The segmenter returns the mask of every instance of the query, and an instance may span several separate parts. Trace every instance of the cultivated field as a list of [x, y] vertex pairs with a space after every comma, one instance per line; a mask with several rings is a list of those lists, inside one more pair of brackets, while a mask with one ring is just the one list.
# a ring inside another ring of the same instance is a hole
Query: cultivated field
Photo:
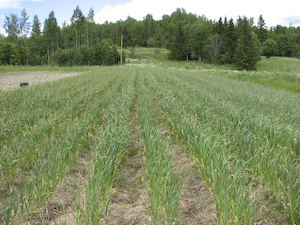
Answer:
[[142, 64], [137, 62], [121, 67], [100, 67], [83, 74], [37, 85], [0, 92], [0, 223], [5, 224], [255, 224], [300, 224], [300, 94], [295, 91], [281, 90], [226, 77], [226, 71], [220, 72], [222, 76], [212, 75], [212, 71], [182, 68], [164, 69], [164, 65], [155, 67], [150, 63]]

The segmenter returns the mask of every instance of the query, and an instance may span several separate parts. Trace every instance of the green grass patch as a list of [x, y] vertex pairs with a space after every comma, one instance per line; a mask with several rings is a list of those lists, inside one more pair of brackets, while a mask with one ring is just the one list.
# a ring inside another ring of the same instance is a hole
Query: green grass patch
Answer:
[[257, 64], [257, 71], [260, 72], [265, 72], [280, 73], [292, 75], [300, 75], [300, 60], [296, 58], [282, 57], [272, 57], [268, 59], [266, 57], [262, 57], [262, 58]]

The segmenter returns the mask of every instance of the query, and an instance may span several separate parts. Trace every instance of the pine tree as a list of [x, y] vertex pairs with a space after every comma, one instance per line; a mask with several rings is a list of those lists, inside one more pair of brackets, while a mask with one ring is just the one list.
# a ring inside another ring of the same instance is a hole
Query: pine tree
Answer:
[[184, 32], [182, 28], [181, 24], [179, 24], [176, 29], [175, 32], [175, 39], [172, 40], [170, 44], [170, 52], [168, 58], [172, 60], [184, 60], [186, 59], [186, 55], [184, 43]]
[[224, 54], [222, 57], [223, 64], [224, 63], [232, 63], [232, 60], [236, 46], [237, 46], [237, 32], [232, 17], [227, 23], [227, 19], [225, 16], [224, 27], [224, 32], [223, 36], [224, 44]]
[[258, 29], [257, 34], [259, 39], [261, 43], [264, 43], [268, 38], [268, 33], [265, 22], [262, 16], [263, 15], [260, 15], [258, 23]]
[[238, 21], [238, 29], [239, 29], [238, 33], [238, 37], [237, 48], [235, 49], [234, 58], [233, 58], [235, 63], [238, 68], [238, 69], [247, 70], [252, 70], [256, 68], [256, 63], [260, 60], [259, 51], [256, 45], [255, 44], [254, 36], [251, 32], [251, 27], [247, 18], [245, 16], [242, 20], [241, 17]]

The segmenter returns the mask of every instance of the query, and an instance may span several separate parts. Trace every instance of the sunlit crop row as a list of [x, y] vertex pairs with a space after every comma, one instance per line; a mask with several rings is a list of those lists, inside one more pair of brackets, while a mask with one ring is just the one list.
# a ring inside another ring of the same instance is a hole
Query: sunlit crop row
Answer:
[[176, 174], [174, 164], [172, 161], [172, 154], [169, 148], [169, 144], [164, 136], [160, 126], [157, 125], [158, 117], [158, 112], [156, 112], [154, 105], [153, 96], [147, 84], [147, 76], [143, 73], [141, 76], [139, 73], [139, 78], [137, 82], [139, 94], [139, 102], [138, 106], [139, 118], [141, 126], [141, 134], [143, 138], [143, 142], [145, 147], [145, 159], [146, 179], [143, 181], [150, 200], [150, 207], [148, 210], [152, 224], [173, 224], [177, 222], [180, 215], [179, 206], [178, 202], [180, 197], [181, 189], [181, 182]]
[[282, 206], [289, 220], [295, 224], [299, 219], [300, 213], [299, 207], [300, 201], [299, 181], [300, 183], [299, 156], [300, 149], [299, 140], [299, 96], [292, 94], [265, 89], [254, 85], [248, 85], [221, 78], [184, 73], [163, 73], [159, 71], [153, 71], [151, 78], [152, 86], [158, 94], [163, 109], [170, 118], [170, 125], [199, 162], [202, 175], [213, 188], [220, 222], [225, 225], [228, 221], [238, 224], [243, 223], [248, 224], [254, 221], [259, 212], [258, 202], [261, 197], [260, 190], [268, 191], [271, 196]]
[[[46, 88], [46, 85], [4, 93], [1, 103], [3, 105], [1, 121], [6, 121], [2, 134], [3, 145], [1, 147], [1, 188], [6, 195], [1, 196], [3, 201], [6, 201], [6, 206], [4, 210], [2, 208], [2, 222], [8, 224], [34, 217], [40, 207], [51, 197], [62, 178], [66, 175], [69, 165], [73, 164], [80, 149], [80, 146], [88, 145], [91, 141], [88, 133], [94, 131], [94, 125], [100, 125], [103, 121], [102, 117], [121, 86], [122, 80], [122, 75], [108, 77], [103, 81], [104, 74], [100, 74], [78, 77], [66, 80], [60, 83], [56, 82], [49, 85], [53, 88]], [[23, 104], [18, 111], [18, 108], [9, 104], [9, 98], [13, 98], [14, 93], [19, 96], [20, 92], [27, 97], [26, 101], [31, 102], [38, 101], [50, 95], [53, 97], [45, 102], [50, 101], [58, 107], [50, 107], [42, 101], [38, 108], [31, 106], [34, 104]], [[6, 135], [6, 131], [10, 132], [10, 126], [9, 121], [14, 121], [14, 117], [21, 124], [18, 124], [20, 128], [15, 130], [15, 135]], [[32, 117], [32, 124], [29, 125], [25, 122], [22, 125], [21, 121], [27, 120], [29, 116], [37, 111], [44, 116], [36, 117]], [[90, 83], [91, 85], [87, 87], [83, 85], [74, 86], [79, 82], [82, 84]], [[58, 92], [55, 86], [61, 86], [63, 92]], [[4, 115], [15, 110], [9, 117]], [[77, 109], [77, 113], [70, 113], [72, 110]], [[38, 96], [30, 100], [29, 96], [33, 97]], [[61, 99], [70, 99], [65, 102]], [[73, 86], [70, 90], [69, 86]]]

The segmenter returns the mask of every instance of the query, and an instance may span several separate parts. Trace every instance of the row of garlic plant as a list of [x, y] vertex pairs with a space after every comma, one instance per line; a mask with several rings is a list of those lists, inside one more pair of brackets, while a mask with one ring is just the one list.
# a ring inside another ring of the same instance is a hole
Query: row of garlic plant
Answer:
[[[47, 202], [54, 192], [57, 186], [68, 171], [68, 167], [75, 162], [75, 158], [81, 146], [87, 144], [91, 141], [89, 133], [94, 131], [96, 126], [102, 123], [102, 116], [104, 115], [119, 89], [122, 83], [122, 75], [117, 79], [114, 84], [105, 81], [103, 86], [99, 85], [97, 76], [92, 76], [92, 78], [87, 75], [86, 79], [93, 79], [95, 86], [92, 90], [98, 93], [92, 101], [86, 103], [85, 110], [77, 117], [72, 121], [65, 122], [65, 117], [58, 118], [58, 122], [64, 124], [63, 128], [53, 128], [62, 130], [59, 137], [52, 136], [43, 146], [43, 151], [39, 153], [39, 157], [28, 175], [23, 175], [18, 188], [10, 186], [5, 212], [1, 212], [4, 218], [2, 222], [7, 224], [20, 223], [25, 220], [30, 216], [32, 221], [33, 215], [41, 206]], [[88, 91], [86, 93], [86, 99], [89, 99], [89, 95], [94, 95]], [[73, 82], [79, 82], [74, 79]], [[66, 81], [65, 85], [69, 85]], [[76, 97], [74, 101], [76, 104]]]
[[116, 96], [114, 103], [110, 107], [102, 128], [100, 132], [100, 137], [95, 144], [95, 153], [93, 157], [92, 164], [88, 171], [88, 178], [85, 187], [85, 191], [82, 196], [80, 190], [78, 190], [75, 199], [75, 206], [76, 210], [74, 216], [75, 224], [91, 224], [95, 225], [105, 220], [108, 214], [108, 206], [111, 194], [111, 190], [117, 169], [124, 157], [126, 152], [126, 147], [129, 143], [128, 138], [130, 131], [130, 123], [129, 119], [130, 115], [129, 110], [134, 94], [134, 85], [135, 74], [128, 70], [129, 73], [123, 81], [122, 87], [120, 91]]
[[178, 202], [180, 197], [180, 193], [181, 183], [178, 176], [175, 172], [174, 165], [172, 161], [172, 154], [169, 148], [168, 142], [160, 127], [157, 123], [158, 114], [154, 108], [154, 99], [152, 94], [147, 85], [147, 75], [140, 72], [137, 81], [137, 88], [139, 92], [138, 112], [141, 131], [145, 150], [145, 176], [144, 185], [150, 199], [150, 207], [148, 210], [152, 224], [176, 224], [180, 215], [180, 211]]
[[[200, 122], [198, 116], [189, 110], [189, 102], [179, 102], [178, 97], [186, 90], [169, 86], [167, 74], [158, 72], [158, 76], [150, 76], [151, 80], [150, 85], [156, 93], [162, 108], [169, 120], [169, 124], [172, 130], [179, 138], [187, 148], [193, 155], [198, 163], [201, 174], [204, 180], [212, 187], [213, 193], [215, 199], [218, 216], [221, 224], [228, 224], [229, 222], [233, 224], [251, 224], [259, 214], [259, 209], [255, 207], [256, 203], [260, 200], [255, 198], [252, 182], [243, 171], [245, 162], [243, 160], [235, 159], [227, 149], [224, 137], [219, 134], [217, 130]], [[157, 73], [155, 70], [153, 73]]]
[[[176, 97], [189, 108], [190, 112], [197, 116], [197, 119], [208, 126], [215, 127], [225, 140], [226, 146], [234, 157], [239, 160], [245, 161], [244, 170], [252, 177], [256, 177], [256, 181], [270, 190], [271, 195], [273, 193], [278, 203], [282, 204], [285, 212], [289, 220], [294, 224], [299, 222], [300, 214], [300, 168], [299, 164], [300, 142], [300, 133], [299, 129], [300, 121], [300, 114], [299, 95], [282, 91], [277, 91], [270, 89], [265, 89], [252, 85], [248, 86], [240, 83], [234, 84], [225, 79], [209, 81], [207, 77], [202, 78], [193, 74], [176, 74], [175, 76], [169, 77], [170, 87], [183, 90]], [[198, 99], [201, 101], [194, 101]]]
[[51, 83], [2, 93], [1, 103], [1, 115], [0, 122], [2, 126], [0, 138], [1, 138], [1, 161], [0, 161], [2, 177], [1, 185], [7, 188], [14, 178], [33, 168], [38, 158], [43, 155], [49, 142], [65, 133], [65, 128], [88, 107], [89, 107], [113, 80], [114, 76], [106, 80], [103, 75], [98, 76], [96, 75], [92, 76], [81, 76], [65, 79], [65, 82], [58, 81]]

